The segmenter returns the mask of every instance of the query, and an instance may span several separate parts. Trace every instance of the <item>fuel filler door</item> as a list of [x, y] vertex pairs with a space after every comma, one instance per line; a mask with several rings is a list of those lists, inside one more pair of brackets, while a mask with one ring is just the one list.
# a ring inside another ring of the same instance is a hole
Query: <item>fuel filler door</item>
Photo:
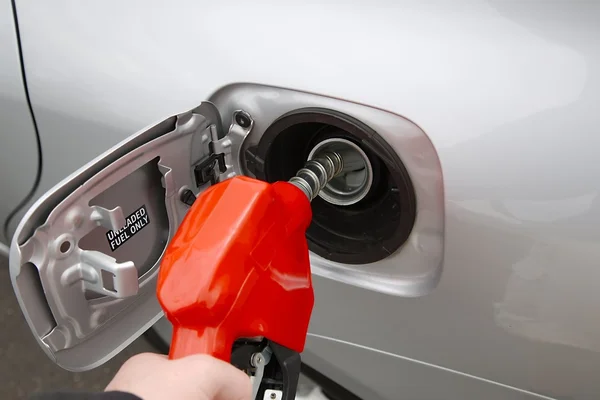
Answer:
[[241, 173], [238, 157], [242, 141], [252, 128], [252, 120], [244, 112], [237, 112], [230, 127], [223, 129], [218, 109], [207, 101], [191, 111], [171, 117], [128, 138], [63, 180], [36, 202], [22, 219], [13, 238], [10, 253], [10, 274], [17, 298], [27, 321], [42, 349], [59, 365], [67, 370], [78, 371], [91, 369], [107, 361], [155, 323], [163, 314], [156, 297], [156, 278], [162, 254], [196, 196], [209, 185]]

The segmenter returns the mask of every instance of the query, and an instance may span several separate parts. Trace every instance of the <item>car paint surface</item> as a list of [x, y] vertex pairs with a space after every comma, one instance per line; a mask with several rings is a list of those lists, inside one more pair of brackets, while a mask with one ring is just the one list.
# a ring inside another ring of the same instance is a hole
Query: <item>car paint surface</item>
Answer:
[[[36, 197], [83, 164], [148, 123], [193, 107], [225, 85], [238, 82], [254, 82], [323, 94], [386, 109], [412, 120], [426, 132], [437, 151], [444, 173], [446, 228], [443, 274], [438, 287], [428, 296], [412, 299], [385, 295], [315, 277], [316, 302], [305, 359], [327, 375], [367, 399], [428, 398], [533, 398], [588, 399], [600, 397], [600, 382], [595, 376], [600, 367], [600, 325], [595, 318], [600, 293], [597, 289], [600, 228], [600, 166], [597, 161], [600, 90], [600, 3], [567, 1], [539, 2], [484, 1], [392, 2], [331, 2], [147, 1], [82, 3], [74, 1], [35, 2], [19, 0], [17, 6], [28, 88], [39, 130], [44, 158], [44, 169]], [[9, 221], [13, 231], [20, 218]]]
[[2, 124], [0, 131], [0, 185], [3, 189], [0, 199], [0, 247], [10, 242], [6, 236], [5, 224], [12, 213], [35, 186], [40, 161], [38, 157], [37, 137], [28, 105], [22, 78], [20, 57], [12, 9], [10, 1], [0, 1], [0, 60], [2, 60], [0, 68], [0, 120]]

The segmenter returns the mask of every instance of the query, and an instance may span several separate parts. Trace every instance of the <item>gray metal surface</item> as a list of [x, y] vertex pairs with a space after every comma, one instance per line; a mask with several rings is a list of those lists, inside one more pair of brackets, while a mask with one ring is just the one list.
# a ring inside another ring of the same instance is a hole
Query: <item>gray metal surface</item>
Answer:
[[[442, 398], [464, 399], [463, 393], [494, 393], [498, 383], [562, 399], [596, 399], [600, 391], [600, 326], [594, 317], [600, 297], [596, 285], [600, 218], [598, 187], [600, 173], [597, 161], [600, 91], [600, 3], [592, 1], [419, 1], [331, 4], [324, 2], [173, 1], [167, 6], [157, 0], [141, 2], [18, 1], [29, 86], [40, 129], [46, 162], [38, 197], [69, 173], [148, 123], [189, 108], [231, 82], [258, 82], [323, 94], [384, 109], [414, 121], [428, 137], [442, 165], [445, 215], [444, 269], [437, 289], [418, 300], [393, 297], [315, 277], [316, 302], [311, 329], [313, 334], [367, 347], [364, 353], [332, 345], [329, 352], [310, 339], [306, 351], [324, 354], [330, 361], [319, 366], [345, 386], [376, 390], [378, 384], [394, 385], [378, 392], [386, 400], [396, 400], [398, 392], [417, 399], [424, 390], [449, 387], [456, 371], [477, 379], [463, 379]], [[401, 356], [437, 367], [424, 369], [420, 363], [386, 363]], [[371, 368], [354, 370], [367, 355], [374, 355]], [[395, 369], [393, 379], [382, 382], [380, 377]], [[507, 390], [505, 398], [520, 398], [521, 394]], [[347, 351], [348, 357], [336, 357], [332, 350]], [[409, 149], [419, 155], [419, 145]]]
[[[314, 335], [310, 335], [307, 340], [308, 351], [302, 354], [303, 361], [320, 371], [325, 371], [329, 377], [339, 382], [344, 382], [347, 388], [363, 399], [375, 400], [392, 399], [428, 400], [435, 399], [474, 399], [497, 400], [513, 399], [518, 400], [550, 399], [550, 398], [453, 370], [384, 352], [377, 349]], [[369, 369], [376, 369], [376, 373], [371, 373]]]
[[[231, 176], [238, 167], [230, 152], [236, 138], [243, 139], [248, 130], [228, 136], [216, 131], [221, 121], [212, 121], [201, 113], [206, 109], [218, 118], [210, 104], [204, 104], [192, 111], [181, 114], [138, 133], [67, 178], [42, 198], [27, 212], [14, 237], [10, 257], [10, 272], [17, 298], [40, 345], [61, 367], [75, 371], [90, 369], [108, 360], [163, 315], [155, 295], [156, 278], [162, 253], [189, 208], [180, 201], [179, 194], [186, 188], [198, 193], [192, 167], [211, 153], [211, 148], [224, 153], [226, 170], [221, 171], [223, 177]], [[112, 237], [123, 237], [119, 248]]]
[[1, 244], [8, 244], [11, 240], [5, 236], [4, 226], [10, 214], [28, 194], [34, 185], [40, 162], [38, 155], [36, 134], [27, 102], [21, 71], [21, 67], [11, 2], [6, 0], [0, 2], [0, 74], [0, 187], [3, 188], [0, 198], [0, 256], [5, 253], [5, 248]]

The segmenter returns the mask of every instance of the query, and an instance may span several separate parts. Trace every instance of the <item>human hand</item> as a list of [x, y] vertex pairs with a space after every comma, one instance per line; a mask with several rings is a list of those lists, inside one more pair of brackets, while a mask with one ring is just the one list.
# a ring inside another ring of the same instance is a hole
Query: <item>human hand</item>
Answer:
[[251, 381], [247, 375], [230, 364], [207, 355], [193, 355], [175, 360], [169, 360], [166, 356], [150, 353], [144, 353], [134, 356], [126, 361], [104, 391], [115, 391], [128, 392], [137, 396], [144, 400], [167, 399], [190, 400], [251, 400]]

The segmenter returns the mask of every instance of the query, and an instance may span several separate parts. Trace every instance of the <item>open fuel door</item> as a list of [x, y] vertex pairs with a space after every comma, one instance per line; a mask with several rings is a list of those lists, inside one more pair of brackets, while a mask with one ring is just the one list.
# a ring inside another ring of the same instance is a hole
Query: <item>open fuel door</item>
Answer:
[[132, 136], [97, 158], [58, 184], [35, 203], [21, 221], [13, 238], [10, 255], [10, 270], [12, 282], [21, 308], [40, 346], [61, 367], [74, 371], [88, 370], [105, 362], [134, 340], [162, 316], [162, 311], [156, 299], [155, 288], [158, 269], [163, 252], [197, 194], [212, 184], [240, 173], [238, 158], [241, 143], [252, 127], [252, 120], [246, 115], [235, 115], [227, 132], [223, 128], [218, 110], [210, 103], [203, 103], [193, 110], [170, 118]]

